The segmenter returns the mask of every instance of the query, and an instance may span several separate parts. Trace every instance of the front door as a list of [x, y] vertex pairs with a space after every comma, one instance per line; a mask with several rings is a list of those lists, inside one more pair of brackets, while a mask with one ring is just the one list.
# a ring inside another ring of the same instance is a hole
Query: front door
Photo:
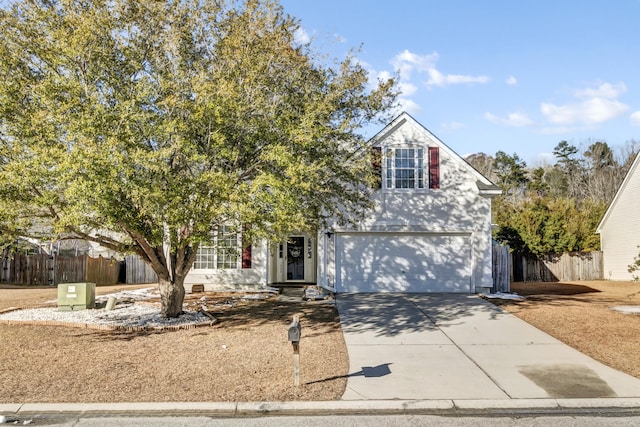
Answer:
[[315, 239], [303, 234], [290, 236], [280, 244], [274, 258], [272, 258], [275, 262], [275, 269], [272, 281], [276, 283], [291, 282], [315, 283], [315, 266], [316, 254]]
[[305, 278], [305, 238], [301, 236], [294, 236], [289, 238], [286, 244], [286, 281], [303, 281]]

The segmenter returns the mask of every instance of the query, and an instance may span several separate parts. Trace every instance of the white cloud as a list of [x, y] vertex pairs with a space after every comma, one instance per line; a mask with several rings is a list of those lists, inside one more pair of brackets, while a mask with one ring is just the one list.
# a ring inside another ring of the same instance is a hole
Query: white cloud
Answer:
[[491, 113], [487, 112], [484, 116], [486, 120], [499, 125], [509, 127], [524, 127], [533, 125], [534, 123], [526, 114], [518, 112], [509, 113], [506, 117], [499, 117]]
[[489, 78], [486, 76], [476, 76], [453, 74], [444, 74], [435, 68], [428, 69], [430, 79], [426, 82], [427, 86], [446, 86], [456, 84], [472, 84], [476, 83], [485, 84], [489, 82]]
[[413, 115], [417, 115], [422, 109], [419, 104], [408, 98], [402, 98], [402, 97], [398, 99], [398, 112], [402, 111], [406, 111], [408, 113]]
[[640, 111], [636, 111], [632, 113], [630, 117], [631, 123], [634, 126], [640, 126]]
[[597, 98], [615, 99], [627, 91], [626, 85], [622, 82], [617, 84], [603, 83], [599, 86], [595, 88], [578, 89], [574, 91], [574, 95], [578, 98], [582, 99]]
[[311, 38], [307, 31], [302, 27], [298, 27], [294, 32], [294, 44], [298, 46], [300, 46], [308, 44], [311, 40]]
[[418, 88], [413, 84], [408, 82], [404, 82], [400, 81], [398, 85], [399, 90], [401, 94], [401, 96], [407, 97], [412, 95], [417, 92]]
[[390, 79], [395, 77], [390, 72], [384, 71], [379, 72], [374, 69], [372, 65], [358, 58], [354, 60], [368, 72], [368, 87], [372, 90], [378, 87], [379, 81], [386, 81]]
[[[474, 76], [458, 74], [444, 74], [436, 68], [436, 64], [439, 59], [440, 55], [435, 51], [429, 54], [418, 54], [405, 49], [393, 57], [390, 62], [393, 67], [398, 78], [398, 87], [401, 93], [399, 101], [399, 105], [406, 111], [415, 114], [422, 109], [416, 102], [409, 98], [417, 93], [419, 88], [416, 82], [416, 76], [428, 76], [427, 87], [436, 86], [444, 86], [456, 84], [488, 83], [489, 78], [485, 76]], [[377, 78], [391, 77], [391, 74], [387, 72], [377, 72]]]
[[[417, 79], [425, 75], [429, 77], [425, 85], [429, 88], [432, 86], [445, 86], [457, 84], [464, 84], [485, 83], [489, 82], [489, 78], [485, 76], [473, 76], [461, 74], [445, 74], [439, 71], [436, 67], [436, 63], [440, 57], [437, 51], [423, 55], [405, 49], [392, 58], [390, 62], [398, 79], [398, 88], [400, 91], [400, 99], [397, 101], [401, 108], [410, 113], [416, 114], [422, 109], [411, 97], [417, 93], [419, 88], [417, 83]], [[390, 72], [383, 71], [374, 73], [377, 77], [371, 81], [376, 82], [380, 78], [388, 78], [392, 77]]]
[[541, 103], [540, 108], [541, 112], [550, 123], [566, 129], [577, 126], [594, 126], [618, 117], [628, 111], [630, 107], [616, 99], [627, 91], [626, 85], [622, 83], [613, 84], [604, 82], [594, 87], [590, 87], [573, 90], [574, 97], [578, 99], [578, 102], [568, 103], [559, 105], [554, 103]]
[[[386, 71], [382, 71], [378, 73], [377, 74], [377, 78], [385, 81], [394, 77], [390, 72]], [[361, 61], [360, 63], [366, 68], [370, 68], [369, 64]], [[374, 73], [376, 72], [372, 70], [373, 74]]]
[[516, 85], [517, 85], [518, 81], [517, 81], [516, 77], [512, 76], [509, 76], [505, 82], [506, 84], [511, 86]]
[[411, 52], [408, 50], [404, 50], [395, 56], [391, 61], [391, 63], [398, 73], [401, 79], [409, 81], [414, 70], [418, 72], [424, 72], [434, 67], [435, 62], [439, 59], [439, 55], [436, 51], [431, 54], [421, 55]]
[[[420, 74], [426, 72], [433, 67], [439, 56], [437, 52], [425, 55], [419, 55], [408, 50], [404, 50], [396, 55], [390, 62], [397, 74], [398, 80], [398, 88], [401, 94], [398, 100], [399, 111], [405, 111], [411, 114], [418, 114], [421, 110], [421, 106], [409, 98], [418, 91], [418, 87], [412, 81], [412, 76], [416, 73]], [[391, 73], [384, 71], [377, 74], [380, 79], [382, 77], [391, 78]]]
[[589, 125], [599, 124], [607, 121], [619, 116], [628, 110], [630, 107], [616, 100], [601, 98], [592, 98], [580, 103], [561, 105], [546, 103], [541, 103], [541, 111], [548, 121], [554, 124], [566, 126], [578, 123]]
[[411, 80], [414, 73], [422, 74], [426, 72], [429, 77], [426, 83], [427, 87], [436, 86], [445, 86], [457, 84], [473, 84], [477, 83], [484, 84], [489, 82], [489, 78], [483, 75], [477, 76], [458, 74], [444, 74], [436, 68], [436, 63], [439, 59], [440, 55], [436, 52], [430, 54], [422, 55], [411, 52], [408, 50], [404, 50], [395, 56], [391, 61], [391, 63], [397, 71], [401, 80]]

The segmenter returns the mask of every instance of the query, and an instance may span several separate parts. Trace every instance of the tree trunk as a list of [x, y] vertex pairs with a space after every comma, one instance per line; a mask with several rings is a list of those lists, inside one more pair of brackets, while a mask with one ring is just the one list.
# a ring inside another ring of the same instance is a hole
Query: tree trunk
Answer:
[[184, 277], [180, 277], [173, 280], [168, 280], [159, 278], [158, 280], [161, 299], [161, 315], [165, 318], [174, 318], [179, 316], [183, 310], [183, 303], [185, 294], [184, 283]]

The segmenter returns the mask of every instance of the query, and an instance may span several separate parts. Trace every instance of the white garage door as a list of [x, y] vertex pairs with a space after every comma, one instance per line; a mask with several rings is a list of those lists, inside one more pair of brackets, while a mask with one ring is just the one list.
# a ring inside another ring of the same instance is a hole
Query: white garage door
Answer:
[[400, 234], [378, 233], [336, 234], [336, 287], [338, 292], [456, 292], [471, 293], [471, 255], [469, 235]]

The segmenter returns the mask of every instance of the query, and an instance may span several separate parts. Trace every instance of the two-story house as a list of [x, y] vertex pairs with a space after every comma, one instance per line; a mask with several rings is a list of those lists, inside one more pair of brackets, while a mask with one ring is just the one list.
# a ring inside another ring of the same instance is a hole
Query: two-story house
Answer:
[[314, 235], [295, 234], [274, 247], [262, 242], [249, 246], [243, 245], [241, 235], [219, 233], [219, 245], [215, 248], [202, 247], [185, 284], [203, 284], [207, 287], [280, 284], [315, 284], [336, 292], [453, 292], [470, 293], [486, 291], [492, 286], [491, 219], [491, 200], [500, 190], [407, 113], [402, 113], [372, 139], [369, 144], [379, 157], [380, 188], [372, 192], [374, 206], [356, 226], [347, 228], [334, 224]]

